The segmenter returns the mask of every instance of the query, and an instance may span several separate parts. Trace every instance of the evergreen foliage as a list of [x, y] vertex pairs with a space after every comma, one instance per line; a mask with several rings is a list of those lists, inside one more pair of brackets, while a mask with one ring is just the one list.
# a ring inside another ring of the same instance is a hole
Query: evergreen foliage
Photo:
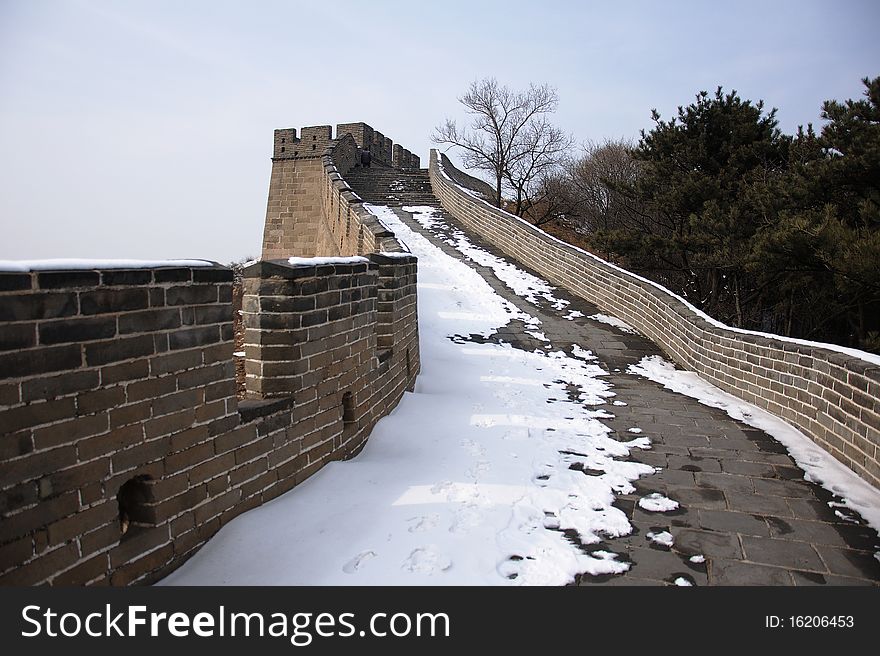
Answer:
[[765, 113], [762, 102], [754, 103], [718, 88], [713, 95], [702, 91], [691, 105], [679, 108], [677, 116], [665, 122], [653, 111], [654, 126], [630, 152], [639, 170], [633, 182], [605, 181], [610, 191], [628, 197], [628, 217], [638, 216], [640, 221], [620, 220], [593, 231], [588, 238], [593, 247], [662, 282], [715, 317], [737, 326], [880, 351], [880, 77], [864, 81], [866, 91], [863, 100], [825, 101], [821, 117], [828, 122], [817, 136], [810, 125], [793, 136], [781, 134], [774, 110]]

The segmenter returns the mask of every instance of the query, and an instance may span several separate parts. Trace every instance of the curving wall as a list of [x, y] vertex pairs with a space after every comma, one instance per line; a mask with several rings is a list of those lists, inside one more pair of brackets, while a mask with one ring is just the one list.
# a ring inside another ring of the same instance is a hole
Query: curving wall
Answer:
[[656, 343], [680, 366], [694, 371], [722, 389], [767, 410], [794, 425], [872, 485], [880, 486], [880, 357], [857, 351], [735, 330], [713, 320], [661, 286], [619, 268], [583, 250], [560, 241], [528, 223], [485, 202], [460, 187], [453, 179], [467, 185], [464, 175], [432, 149], [429, 170], [433, 190], [446, 211], [507, 254], [561, 286], [627, 322]]

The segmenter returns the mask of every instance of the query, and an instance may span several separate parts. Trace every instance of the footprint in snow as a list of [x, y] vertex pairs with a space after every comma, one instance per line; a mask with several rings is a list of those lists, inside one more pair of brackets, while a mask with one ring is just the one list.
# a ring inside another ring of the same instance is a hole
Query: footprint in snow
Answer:
[[468, 439], [462, 439], [459, 444], [471, 455], [475, 457], [485, 455], [486, 452], [484, 448], [476, 442], [472, 440]]
[[449, 481], [443, 481], [433, 485], [430, 489], [430, 493], [437, 495], [450, 492], [448, 491], [454, 486], [453, 482]]
[[367, 562], [378, 555], [372, 550], [368, 550], [360, 553], [345, 564], [342, 569], [346, 574], [354, 574], [364, 566]]
[[490, 470], [490, 463], [485, 460], [480, 460], [471, 468], [467, 470], [466, 475], [470, 478], [476, 480], [483, 474]]
[[408, 521], [412, 522], [408, 529], [410, 533], [426, 531], [436, 527], [440, 519], [439, 514], [432, 514], [430, 515], [410, 518]]
[[483, 515], [475, 504], [463, 504], [461, 508], [456, 511], [453, 521], [449, 529], [451, 533], [466, 533], [477, 527], [482, 523]]
[[425, 546], [413, 550], [409, 556], [402, 565], [402, 569], [414, 573], [430, 575], [441, 573], [449, 569], [452, 565], [451, 559], [431, 546]]

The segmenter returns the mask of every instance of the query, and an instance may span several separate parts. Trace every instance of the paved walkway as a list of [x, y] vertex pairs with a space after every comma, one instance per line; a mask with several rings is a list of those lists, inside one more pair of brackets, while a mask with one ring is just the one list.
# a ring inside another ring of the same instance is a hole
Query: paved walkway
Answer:
[[[542, 321], [541, 329], [555, 348], [570, 352], [575, 344], [592, 351], [609, 374], [606, 379], [625, 406], [608, 406], [615, 418], [604, 420], [624, 441], [633, 437], [628, 428], [640, 427], [653, 443], [650, 450], [633, 449], [632, 459], [660, 468], [657, 474], [636, 481], [636, 493], [619, 497], [617, 506], [626, 512], [634, 528], [631, 535], [582, 548], [612, 551], [632, 563], [628, 574], [602, 577], [580, 576], [578, 585], [668, 585], [677, 580], [697, 585], [880, 585], [880, 562], [874, 555], [880, 548], [878, 534], [850, 511], [846, 520], [834, 513], [832, 493], [803, 479], [804, 474], [778, 442], [765, 433], [731, 419], [726, 413], [670, 391], [651, 381], [626, 373], [627, 366], [662, 351], [647, 339], [586, 318], [599, 312], [598, 308], [557, 288], [554, 295], [571, 303], [563, 310], [556, 310], [547, 303], [536, 306], [513, 293], [491, 270], [468, 260], [448, 242], [452, 229], [462, 230], [474, 244], [503, 259], [504, 255], [444, 214], [445, 224], [425, 229], [399, 208], [394, 209], [401, 219], [445, 251], [478, 271], [499, 294]], [[488, 339], [528, 350], [545, 347], [543, 342], [525, 333], [526, 326], [513, 322]], [[677, 510], [663, 513], [646, 512], [636, 504], [639, 498], [657, 491], [681, 503]], [[661, 546], [646, 536], [667, 531], [674, 537], [672, 547]], [[582, 312], [585, 318], [565, 319], [573, 309]], [[486, 339], [481, 336], [462, 335], [464, 339]]]

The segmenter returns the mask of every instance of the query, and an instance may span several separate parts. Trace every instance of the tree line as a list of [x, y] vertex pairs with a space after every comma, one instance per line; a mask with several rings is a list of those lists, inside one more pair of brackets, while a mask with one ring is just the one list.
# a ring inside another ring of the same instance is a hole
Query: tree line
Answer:
[[574, 141], [549, 120], [559, 103], [556, 90], [544, 84], [516, 93], [492, 79], [476, 81], [460, 100], [473, 120], [465, 126], [449, 119], [434, 132], [435, 143], [457, 147], [467, 168], [484, 173], [494, 184], [493, 203], [550, 231], [564, 229], [570, 240], [671, 289], [714, 317], [733, 326], [880, 352], [880, 78], [864, 78], [864, 97], [854, 100], [826, 100], [821, 109], [822, 127], [818, 134], [810, 124], [790, 136], [780, 131], [775, 110], [719, 88], [713, 93], [701, 92], [668, 121], [652, 110], [653, 126], [635, 139], [583, 144], [575, 153]]

